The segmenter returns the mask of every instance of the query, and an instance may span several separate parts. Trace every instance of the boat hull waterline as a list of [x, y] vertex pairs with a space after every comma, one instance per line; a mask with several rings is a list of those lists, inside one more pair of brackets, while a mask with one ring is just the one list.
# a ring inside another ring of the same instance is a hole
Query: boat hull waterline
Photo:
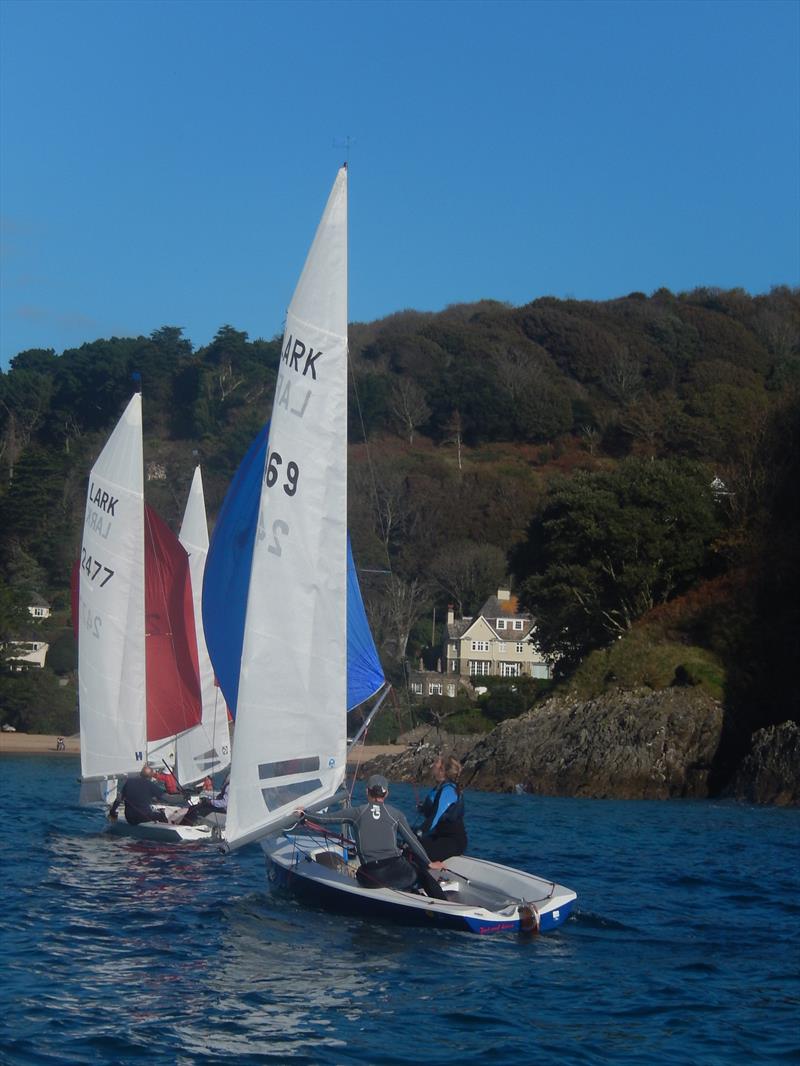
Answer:
[[485, 860], [464, 856], [449, 858], [442, 880], [448, 899], [440, 900], [416, 893], [385, 888], [365, 889], [355, 879], [356, 862], [352, 859], [346, 863], [342, 848], [323, 844], [317, 836], [288, 835], [259, 841], [267, 859], [267, 875], [272, 887], [289, 890], [307, 902], [335, 911], [417, 925], [430, 925], [482, 934], [534, 931], [549, 932], [561, 926], [571, 913], [577, 893], [565, 887], [518, 870]]

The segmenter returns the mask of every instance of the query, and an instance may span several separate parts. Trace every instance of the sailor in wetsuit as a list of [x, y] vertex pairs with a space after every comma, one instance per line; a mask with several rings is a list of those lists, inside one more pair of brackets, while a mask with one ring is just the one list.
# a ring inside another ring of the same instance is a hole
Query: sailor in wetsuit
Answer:
[[425, 819], [416, 830], [421, 843], [432, 859], [441, 860], [465, 853], [467, 846], [467, 837], [464, 821], [465, 804], [458, 783], [462, 768], [460, 762], [453, 756], [443, 757], [439, 756], [431, 767], [436, 784], [417, 808]]
[[165, 812], [152, 808], [153, 801], [162, 799], [165, 794], [155, 779], [155, 773], [152, 767], [145, 765], [139, 775], [128, 777], [110, 808], [108, 818], [114, 822], [117, 818], [117, 810], [121, 802], [125, 804], [125, 819], [129, 824], [134, 825], [144, 822], [168, 822]]
[[[428, 895], [444, 900], [445, 894], [428, 870], [442, 868], [440, 863], [433, 863], [416, 837], [402, 812], [384, 802], [388, 794], [388, 783], [384, 776], [375, 774], [369, 778], [367, 784], [367, 803], [359, 807], [346, 807], [334, 813], [320, 814], [315, 812], [312, 817], [319, 823], [347, 823], [355, 827], [358, 852], [361, 863], [356, 877], [363, 888], [387, 887], [399, 890], [409, 890], [418, 882]], [[402, 854], [397, 842], [398, 834], [404, 839], [412, 851], [419, 866], [413, 865]], [[297, 813], [304, 818], [304, 810]]]

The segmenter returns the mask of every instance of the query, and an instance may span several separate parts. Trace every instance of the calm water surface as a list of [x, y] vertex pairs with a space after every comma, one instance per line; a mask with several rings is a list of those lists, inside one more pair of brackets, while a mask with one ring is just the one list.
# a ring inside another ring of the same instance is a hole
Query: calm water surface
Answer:
[[[261, 850], [253, 845], [227, 858], [209, 847], [151, 845], [106, 837], [100, 813], [77, 807], [79, 762], [74, 756], [5, 756], [1, 760], [6, 801], [18, 801], [14, 819], [3, 819], [0, 942], [5, 969], [0, 994], [0, 1063], [176, 1064], [241, 1063], [397, 1064], [662, 1063], [800, 1062], [800, 812], [706, 803], [603, 802], [467, 793], [471, 852], [557, 879], [579, 892], [577, 912], [560, 932], [531, 940], [393, 927], [333, 916], [269, 894]], [[409, 813], [413, 810], [414, 789], [397, 785], [392, 798]]]

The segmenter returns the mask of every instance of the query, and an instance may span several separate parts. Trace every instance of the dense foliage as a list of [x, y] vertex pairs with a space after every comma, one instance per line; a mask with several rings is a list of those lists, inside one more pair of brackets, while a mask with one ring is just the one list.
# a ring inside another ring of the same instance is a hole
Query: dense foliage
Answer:
[[[543, 298], [518, 308], [487, 301], [434, 314], [404, 311], [377, 322], [352, 325], [350, 526], [371, 616], [388, 665], [399, 679], [406, 659], [435, 666], [446, 606], [468, 614], [509, 578], [536, 614], [541, 642], [567, 672], [670, 604], [687, 601], [697, 588], [727, 590], [681, 620], [669, 639], [707, 648], [724, 665], [726, 702], [737, 738], [767, 718], [797, 713], [797, 688], [791, 668], [798, 639], [796, 600], [798, 568], [797, 472], [800, 369], [800, 292], [783, 287], [762, 296], [706, 288], [679, 295], [663, 290], [600, 303]], [[0, 621], [7, 637], [25, 628], [10, 608], [35, 591], [60, 604], [58, 664], [65, 662], [69, 571], [78, 546], [88, 470], [138, 381], [144, 393], [146, 475], [148, 500], [176, 528], [195, 463], [202, 462], [212, 522], [234, 469], [268, 414], [281, 351], [279, 339], [255, 340], [225, 324], [210, 344], [195, 351], [178, 326], [164, 326], [149, 337], [101, 339], [58, 355], [52, 350], [22, 351], [0, 377], [0, 575], [9, 595], [0, 604]], [[0, 693], [0, 718], [21, 720], [21, 702]]]

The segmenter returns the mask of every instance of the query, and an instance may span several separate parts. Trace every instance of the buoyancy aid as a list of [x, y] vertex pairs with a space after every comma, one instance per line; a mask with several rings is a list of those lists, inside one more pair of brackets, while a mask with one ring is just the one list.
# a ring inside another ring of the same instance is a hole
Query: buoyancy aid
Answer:
[[[419, 831], [421, 835], [429, 833], [433, 836], [455, 835], [464, 831], [463, 823], [465, 812], [465, 805], [463, 796], [457, 786], [452, 781], [444, 781], [427, 795], [421, 806], [421, 811], [426, 817]], [[436, 823], [435, 827], [431, 830], [431, 825], [436, 815], [442, 791], [449, 786], [454, 789], [458, 798], [446, 808]]]

